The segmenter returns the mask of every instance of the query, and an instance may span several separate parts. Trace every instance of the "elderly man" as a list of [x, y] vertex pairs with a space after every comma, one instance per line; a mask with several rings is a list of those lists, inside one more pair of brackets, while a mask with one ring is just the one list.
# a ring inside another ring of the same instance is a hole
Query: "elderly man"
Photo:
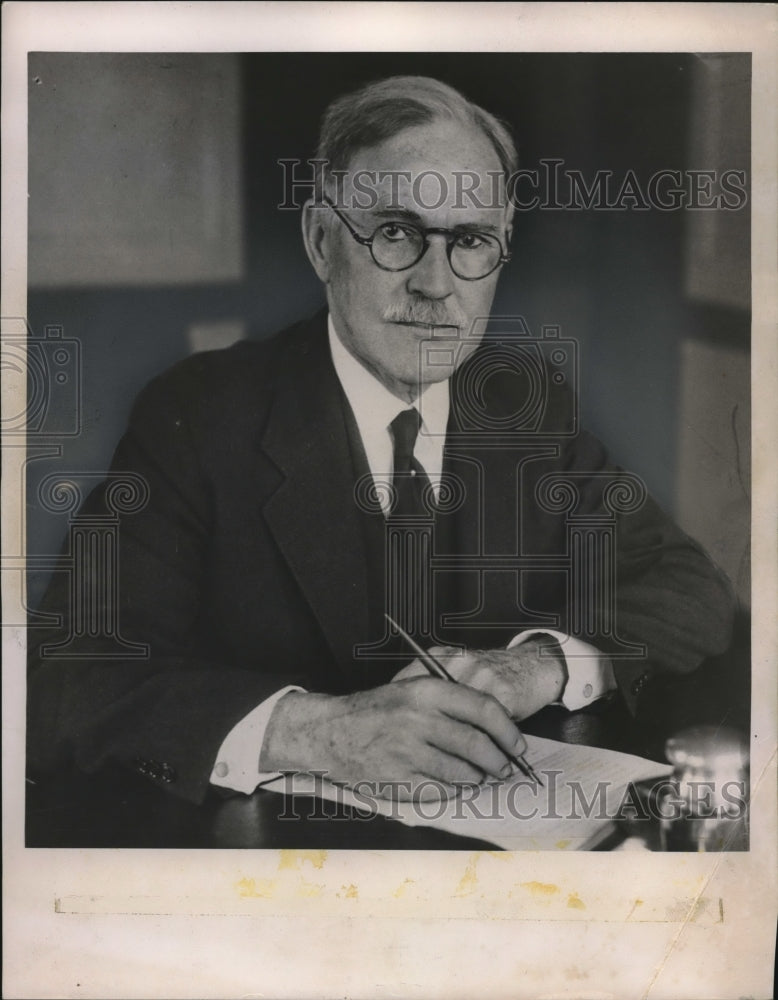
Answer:
[[[573, 710], [604, 696], [623, 697], [632, 711], [653, 672], [688, 672], [727, 644], [732, 614], [727, 586], [705, 555], [648, 500], [617, 519], [614, 540], [615, 606], [595, 609], [597, 621], [617, 623], [582, 635], [572, 611], [565, 516], [541, 498], [541, 485], [555, 475], [570, 476], [584, 513], [613, 517], [603, 502], [602, 478], [615, 475], [597, 441], [585, 434], [562, 434], [569, 395], [549, 382], [535, 448], [515, 443], [509, 415], [520, 412], [528, 389], [498, 350], [487, 364], [487, 380], [472, 379], [489, 347], [481, 341], [511, 237], [510, 175], [516, 167], [515, 147], [502, 123], [434, 79], [397, 77], [371, 85], [332, 104], [323, 122], [317, 195], [303, 210], [305, 251], [326, 291], [327, 311], [268, 340], [189, 358], [153, 382], [139, 397], [112, 469], [141, 475], [148, 485], [149, 503], [121, 521], [116, 617], [123, 642], [147, 645], [148, 657], [105, 655], [87, 629], [74, 640], [66, 574], [56, 574], [43, 608], [63, 615], [65, 639], [46, 628], [31, 636], [28, 733], [30, 766], [46, 770], [69, 758], [86, 771], [118, 761], [186, 798], [200, 801], [211, 784], [248, 793], [279, 770], [324, 770], [333, 780], [386, 782], [403, 797], [428, 778], [447, 785], [511, 773], [511, 757], [526, 747], [517, 722], [554, 702]], [[450, 644], [436, 650], [460, 685], [432, 678], [385, 624], [388, 610], [422, 641]], [[416, 563], [391, 543], [428, 538], [433, 554]], [[99, 513], [107, 500], [104, 488], [88, 499], [85, 512]], [[600, 567], [585, 583], [591, 592], [605, 593]], [[474, 400], [485, 419], [471, 419]]]

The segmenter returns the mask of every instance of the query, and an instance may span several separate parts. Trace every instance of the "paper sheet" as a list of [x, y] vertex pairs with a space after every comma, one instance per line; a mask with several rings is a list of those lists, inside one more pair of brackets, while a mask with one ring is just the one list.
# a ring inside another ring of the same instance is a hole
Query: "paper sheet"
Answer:
[[492, 781], [477, 787], [465, 785], [460, 796], [447, 800], [436, 798], [419, 802], [398, 802], [379, 797], [372, 788], [360, 786], [354, 790], [308, 775], [284, 776], [264, 786], [266, 790], [295, 795], [314, 795], [358, 809], [363, 816], [367, 809], [411, 826], [429, 826], [455, 834], [487, 841], [507, 850], [582, 850], [608, 826], [625, 800], [629, 783], [655, 777], [660, 779], [672, 772], [670, 766], [635, 756], [583, 745], [561, 743], [553, 740], [527, 735], [527, 759], [545, 783], [541, 787], [519, 774], [503, 782]]

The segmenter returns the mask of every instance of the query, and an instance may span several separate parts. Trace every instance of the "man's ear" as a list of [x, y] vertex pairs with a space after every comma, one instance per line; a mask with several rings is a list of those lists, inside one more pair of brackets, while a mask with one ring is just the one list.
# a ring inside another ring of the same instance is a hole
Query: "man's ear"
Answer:
[[302, 218], [302, 232], [306, 253], [319, 279], [326, 284], [330, 273], [330, 241], [329, 212], [321, 201], [317, 202], [313, 199], [309, 199], [303, 207]]
[[510, 206], [507, 213], [506, 220], [506, 242], [509, 248], [513, 233], [514, 210], [512, 206]]

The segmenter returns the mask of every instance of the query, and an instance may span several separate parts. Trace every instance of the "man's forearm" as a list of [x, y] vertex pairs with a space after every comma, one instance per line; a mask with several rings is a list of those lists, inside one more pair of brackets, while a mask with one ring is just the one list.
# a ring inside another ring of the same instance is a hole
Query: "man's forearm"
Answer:
[[304, 771], [321, 765], [325, 748], [321, 746], [321, 733], [326, 730], [328, 720], [335, 713], [338, 697], [300, 691], [290, 691], [276, 703], [266, 727], [258, 761], [259, 770], [263, 772], [292, 771]]

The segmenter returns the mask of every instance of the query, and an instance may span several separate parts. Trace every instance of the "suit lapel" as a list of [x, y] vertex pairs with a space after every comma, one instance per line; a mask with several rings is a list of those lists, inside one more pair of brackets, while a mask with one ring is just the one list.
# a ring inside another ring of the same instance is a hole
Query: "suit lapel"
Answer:
[[319, 623], [336, 660], [346, 671], [353, 667], [353, 645], [367, 634], [368, 621], [366, 556], [360, 519], [354, 500], [354, 472], [344, 416], [345, 399], [332, 364], [326, 334], [326, 322], [321, 316], [303, 337], [294, 338], [281, 364], [277, 391], [262, 440], [262, 448], [284, 475], [281, 485], [265, 504], [264, 517]]
[[[262, 449], [281, 472], [284, 480], [264, 505], [265, 520], [313, 612], [339, 665], [351, 674], [354, 668], [353, 646], [369, 636], [368, 573], [364, 523], [354, 501], [354, 466], [345, 417], [347, 404], [331, 360], [326, 331], [326, 313], [299, 332], [290, 331], [289, 344], [280, 361], [276, 392], [262, 439]], [[444, 458], [444, 471], [457, 475], [464, 490], [464, 505], [453, 514], [436, 516], [436, 552], [451, 555], [516, 554], [519, 546], [520, 500], [516, 493], [516, 455], [512, 449], [485, 446], [483, 431], [463, 424], [454, 385]], [[497, 619], [516, 617], [516, 586], [512, 579], [491, 579], [489, 596], [480, 592], [477, 572], [444, 573], [440, 581], [439, 608], [449, 612], [475, 612], [486, 595]], [[489, 630], [477, 625], [479, 641], [491, 638]], [[495, 593], [496, 582], [507, 586], [506, 593]], [[483, 616], [474, 613], [474, 624]]]

